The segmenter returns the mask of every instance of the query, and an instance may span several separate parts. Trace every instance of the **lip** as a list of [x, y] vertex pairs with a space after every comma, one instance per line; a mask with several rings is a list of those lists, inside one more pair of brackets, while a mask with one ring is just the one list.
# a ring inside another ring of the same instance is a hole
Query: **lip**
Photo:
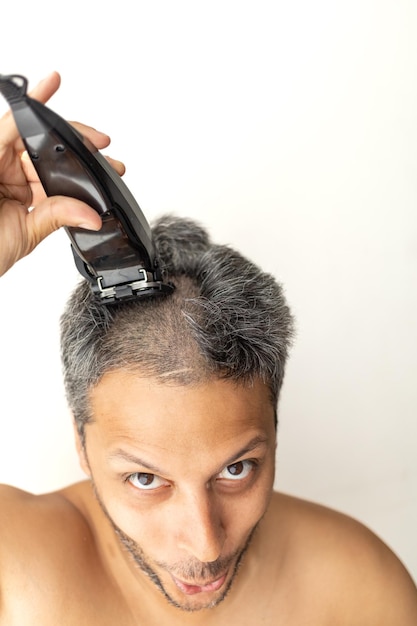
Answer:
[[172, 578], [176, 585], [184, 594], [189, 595], [195, 595], [193, 594], [212, 592], [216, 591], [222, 587], [225, 581], [227, 576], [227, 572], [219, 578], [207, 584], [201, 585], [186, 583], [178, 579], [174, 575]]

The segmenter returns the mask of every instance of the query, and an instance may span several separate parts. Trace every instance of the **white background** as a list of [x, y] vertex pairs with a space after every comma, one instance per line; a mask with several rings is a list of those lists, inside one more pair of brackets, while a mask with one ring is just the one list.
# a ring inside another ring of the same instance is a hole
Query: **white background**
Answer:
[[[49, 105], [66, 118], [84, 121], [109, 133], [114, 141], [107, 152], [127, 163], [126, 181], [149, 220], [167, 211], [196, 218], [208, 227], [216, 241], [233, 245], [282, 281], [297, 320], [298, 334], [287, 372], [280, 410], [277, 488], [340, 509], [367, 524], [389, 544], [417, 578], [417, 381], [417, 5], [414, 0], [333, 0], [169, 2], [57, 2], [27, 1], [6, 4], [1, 13], [0, 72], [26, 74], [31, 86], [54, 68], [62, 74], [62, 87]], [[83, 476], [75, 458], [70, 420], [63, 396], [58, 343], [58, 318], [77, 277], [65, 232], [58, 232], [0, 280], [1, 417], [0, 444], [0, 481], [38, 492], [58, 488]]]

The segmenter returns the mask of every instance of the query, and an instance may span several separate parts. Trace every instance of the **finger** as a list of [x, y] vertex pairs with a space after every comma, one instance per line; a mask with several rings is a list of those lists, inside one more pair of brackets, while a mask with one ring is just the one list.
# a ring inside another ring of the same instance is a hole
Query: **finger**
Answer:
[[[110, 144], [110, 137], [106, 134], [82, 123], [76, 122], [69, 122], [99, 150], [106, 147]], [[122, 176], [126, 170], [124, 163], [119, 160], [114, 159], [108, 156], [105, 156], [106, 159], [119, 175]]]
[[105, 156], [105, 158], [108, 162], [113, 168], [119, 176], [123, 176], [126, 170], [126, 168], [123, 162], [114, 159], [108, 156]]
[[91, 141], [96, 148], [101, 149], [107, 147], [110, 143], [110, 137], [106, 134], [90, 126], [77, 122], [71, 121], [70, 124], [75, 128], [85, 137], [90, 141]]
[[31, 97], [45, 104], [50, 98], [58, 89], [61, 82], [61, 78], [58, 72], [54, 71], [39, 82], [29, 93], [30, 97]]
[[31, 251], [44, 239], [50, 234], [63, 226], [78, 227], [96, 231], [100, 229], [102, 224], [101, 219], [97, 212], [86, 204], [78, 200], [62, 196], [53, 196], [42, 201], [27, 215], [27, 230], [29, 239], [28, 243], [29, 247], [27, 253]]

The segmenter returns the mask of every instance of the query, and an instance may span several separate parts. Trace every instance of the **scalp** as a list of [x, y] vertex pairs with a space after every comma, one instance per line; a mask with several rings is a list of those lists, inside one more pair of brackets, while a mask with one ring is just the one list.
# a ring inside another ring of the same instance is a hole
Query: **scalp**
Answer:
[[286, 360], [293, 335], [293, 319], [279, 283], [249, 260], [228, 246], [213, 244], [204, 229], [193, 221], [167, 216], [157, 221], [152, 230], [159, 262], [165, 277], [175, 288], [172, 295], [158, 298], [147, 298], [107, 307], [99, 301], [86, 282], [81, 282], [70, 298], [61, 320], [61, 350], [67, 399], [82, 435], [83, 426], [89, 419], [88, 393], [107, 371], [118, 369], [139, 370], [145, 375], [181, 384], [193, 384], [212, 377], [229, 378], [239, 382], [251, 382], [258, 377], [269, 386], [274, 404], [276, 404], [283, 380]]

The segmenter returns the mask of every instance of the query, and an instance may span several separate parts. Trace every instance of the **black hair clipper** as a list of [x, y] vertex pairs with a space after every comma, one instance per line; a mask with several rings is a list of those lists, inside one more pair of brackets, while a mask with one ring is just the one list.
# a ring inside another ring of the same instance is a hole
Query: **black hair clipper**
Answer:
[[90, 281], [93, 290], [105, 304], [115, 303], [140, 297], [162, 295], [172, 293], [173, 285], [163, 282], [161, 272], [155, 255], [150, 228], [138, 204], [124, 182], [95, 147], [62, 118], [41, 103], [27, 95], [27, 79], [19, 75], [0, 75], [0, 91], [10, 105], [16, 124], [27, 151], [47, 195], [65, 195], [84, 201], [98, 212], [102, 220], [102, 228], [96, 232], [73, 227], [64, 228], [69, 236], [76, 266], [79, 272]]

